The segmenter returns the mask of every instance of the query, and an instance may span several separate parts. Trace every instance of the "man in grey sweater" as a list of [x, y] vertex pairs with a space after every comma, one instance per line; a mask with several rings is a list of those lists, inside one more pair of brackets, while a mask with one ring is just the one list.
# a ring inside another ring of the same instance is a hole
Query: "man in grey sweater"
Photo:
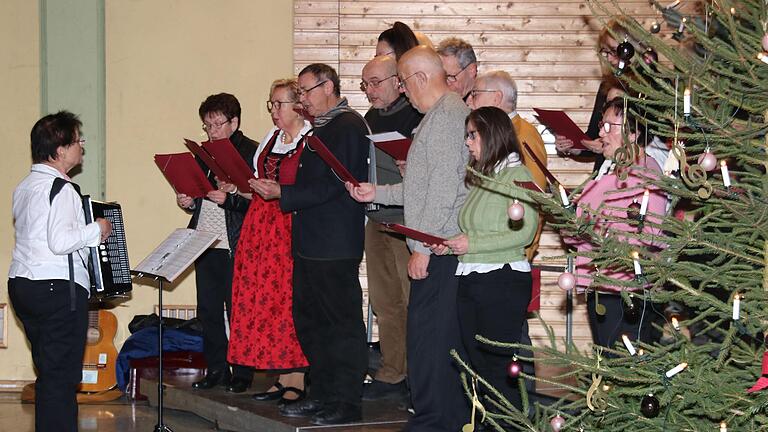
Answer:
[[[356, 188], [347, 185], [353, 198], [362, 202], [372, 201], [386, 205], [404, 205], [405, 224], [412, 228], [447, 239], [459, 233], [458, 214], [468, 192], [463, 181], [469, 154], [463, 140], [465, 119], [470, 111], [459, 96], [449, 90], [440, 58], [430, 47], [418, 46], [408, 51], [398, 62], [398, 74], [401, 88], [416, 109], [426, 115], [418, 127], [408, 154], [407, 167], [402, 184], [374, 185], [365, 182]], [[408, 244], [412, 252], [408, 265], [408, 273], [412, 280], [407, 329], [408, 376], [415, 415], [409, 421], [409, 432], [459, 430], [468, 420], [469, 410], [459, 381], [458, 369], [448, 354], [454, 348], [463, 356], [464, 351], [459, 334], [456, 300], [458, 280], [454, 274], [458, 261], [454, 255], [437, 256], [419, 242], [409, 239]]]

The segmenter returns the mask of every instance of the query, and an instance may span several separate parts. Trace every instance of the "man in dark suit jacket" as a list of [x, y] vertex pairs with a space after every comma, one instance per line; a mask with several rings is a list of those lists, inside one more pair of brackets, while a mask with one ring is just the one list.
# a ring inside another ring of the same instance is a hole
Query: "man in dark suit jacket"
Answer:
[[[281, 210], [292, 213], [292, 245], [294, 260], [293, 314], [297, 336], [310, 365], [311, 388], [308, 398], [298, 403], [282, 406], [281, 414], [292, 417], [312, 417], [312, 423], [322, 425], [347, 423], [361, 420], [362, 384], [367, 364], [367, 351], [362, 312], [362, 294], [358, 277], [364, 242], [364, 207], [350, 198], [343, 183], [309, 145], [301, 155], [295, 184], [286, 187], [265, 179], [258, 181], [255, 191], [266, 199], [279, 198]], [[312, 64], [302, 70], [298, 78], [300, 101], [309, 115], [315, 118], [313, 135], [320, 139], [353, 176], [362, 181], [367, 180], [369, 143], [366, 137], [367, 127], [363, 118], [349, 107], [346, 99], [340, 97], [339, 79], [335, 70], [326, 64]]]

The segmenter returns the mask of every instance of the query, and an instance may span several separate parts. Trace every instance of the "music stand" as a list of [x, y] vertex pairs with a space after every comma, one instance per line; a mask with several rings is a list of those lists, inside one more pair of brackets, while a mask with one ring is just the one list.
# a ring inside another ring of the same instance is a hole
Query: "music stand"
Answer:
[[163, 342], [162, 338], [163, 314], [162, 298], [164, 282], [171, 283], [180, 275], [207, 249], [218, 239], [218, 234], [211, 233], [189, 229], [177, 229], [172, 233], [157, 247], [131, 272], [138, 278], [149, 278], [158, 282], [158, 306], [160, 318], [158, 326], [158, 348], [159, 352], [157, 422], [153, 432], [174, 432], [163, 421]]

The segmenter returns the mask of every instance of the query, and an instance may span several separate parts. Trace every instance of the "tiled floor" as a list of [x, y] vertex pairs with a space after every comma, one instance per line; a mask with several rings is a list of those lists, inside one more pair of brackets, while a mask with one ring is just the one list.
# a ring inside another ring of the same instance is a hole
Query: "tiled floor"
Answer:
[[[145, 403], [130, 403], [121, 399], [115, 402], [97, 405], [80, 405], [79, 426], [80, 432], [152, 432], [157, 423], [156, 410]], [[29, 432], [34, 432], [34, 404], [21, 403], [19, 393], [0, 393], [0, 431]], [[193, 414], [165, 409], [164, 414], [164, 423], [171, 427], [174, 432], [191, 432], [218, 431], [215, 425]]]
[[[133, 403], [121, 399], [115, 402], [97, 405], [80, 405], [79, 424], [79, 432], [152, 432], [157, 422], [157, 411], [145, 402]], [[29, 432], [34, 432], [34, 404], [21, 403], [18, 393], [0, 393], [0, 431]], [[164, 423], [175, 432], [199, 432], [220, 431], [215, 424], [188, 412], [166, 409], [164, 411]], [[346, 427], [342, 426], [322, 429], [329, 432], [394, 432], [402, 430], [402, 425], [370, 426], [362, 427]]]

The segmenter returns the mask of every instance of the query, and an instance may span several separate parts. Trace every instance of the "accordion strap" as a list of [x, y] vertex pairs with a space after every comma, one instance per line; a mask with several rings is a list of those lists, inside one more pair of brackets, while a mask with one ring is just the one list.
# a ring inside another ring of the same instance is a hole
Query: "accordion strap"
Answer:
[[[68, 256], [69, 280], [70, 304], [70, 311], [73, 312], [76, 310], [76, 286], [74, 276], [74, 270], [73, 255], [71, 252]], [[81, 195], [79, 186], [60, 177], [55, 177], [49, 196], [49, 203], [52, 203], [53, 200], [67, 183], [71, 183], [76, 192]]]

